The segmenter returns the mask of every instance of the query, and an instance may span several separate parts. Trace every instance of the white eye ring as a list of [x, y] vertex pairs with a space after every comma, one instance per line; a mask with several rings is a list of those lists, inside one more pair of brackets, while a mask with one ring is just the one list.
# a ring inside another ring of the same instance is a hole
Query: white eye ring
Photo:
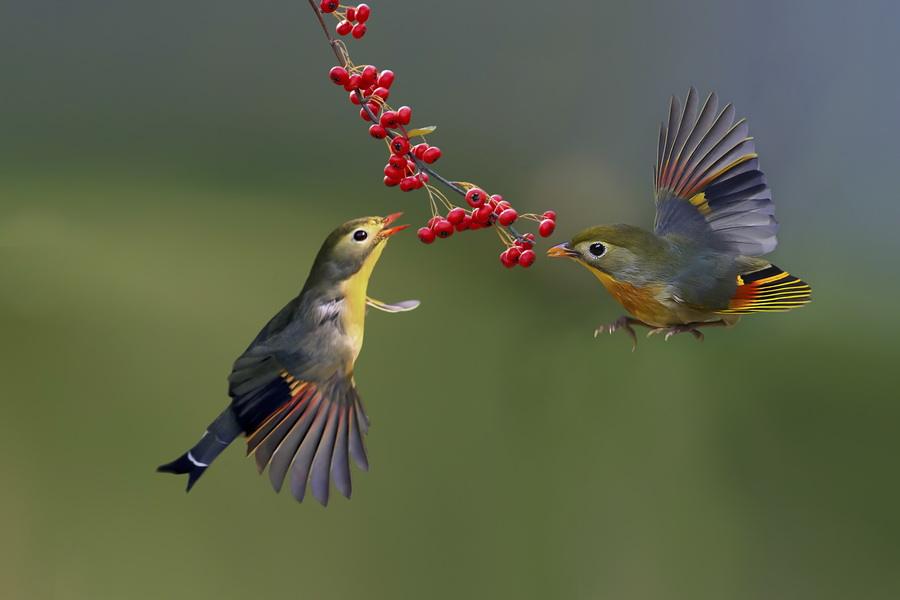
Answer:
[[361, 242], [365, 241], [368, 237], [368, 232], [362, 229], [358, 229], [353, 233], [352, 238], [355, 242]]

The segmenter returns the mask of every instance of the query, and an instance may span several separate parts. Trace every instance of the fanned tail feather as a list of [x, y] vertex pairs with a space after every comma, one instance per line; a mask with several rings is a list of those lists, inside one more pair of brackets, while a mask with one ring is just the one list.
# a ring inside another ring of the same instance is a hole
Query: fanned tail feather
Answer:
[[782, 312], [802, 306], [810, 302], [812, 291], [810, 286], [805, 282], [773, 265], [769, 265], [761, 269], [738, 276], [738, 289], [729, 304], [729, 308], [718, 312], [725, 314], [747, 314], [757, 312]]

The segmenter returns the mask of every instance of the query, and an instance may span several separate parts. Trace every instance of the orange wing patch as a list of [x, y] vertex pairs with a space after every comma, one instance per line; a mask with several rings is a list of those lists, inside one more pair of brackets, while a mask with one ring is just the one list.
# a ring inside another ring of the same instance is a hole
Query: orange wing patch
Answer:
[[753, 272], [737, 276], [737, 289], [729, 304], [729, 308], [718, 312], [722, 314], [747, 314], [757, 312], [781, 312], [802, 306], [810, 302], [811, 298], [811, 287], [805, 282], [773, 265], [769, 265], [764, 268]]

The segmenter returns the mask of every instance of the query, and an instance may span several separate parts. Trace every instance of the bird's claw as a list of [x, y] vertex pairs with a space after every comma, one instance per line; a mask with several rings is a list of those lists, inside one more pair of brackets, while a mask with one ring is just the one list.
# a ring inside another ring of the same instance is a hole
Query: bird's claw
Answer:
[[664, 334], [664, 340], [667, 341], [674, 335], [682, 333], [691, 333], [695, 339], [702, 342], [704, 339], [704, 334], [695, 327], [688, 325], [678, 325], [676, 326], [655, 328], [650, 330], [647, 335], [648, 338], [656, 334]]
[[594, 339], [601, 333], [605, 332], [611, 335], [617, 331], [622, 330], [626, 331], [632, 340], [632, 352], [636, 351], [637, 339], [637, 335], [631, 325], [631, 320], [626, 316], [624, 316], [611, 323], [599, 326], [594, 332]]

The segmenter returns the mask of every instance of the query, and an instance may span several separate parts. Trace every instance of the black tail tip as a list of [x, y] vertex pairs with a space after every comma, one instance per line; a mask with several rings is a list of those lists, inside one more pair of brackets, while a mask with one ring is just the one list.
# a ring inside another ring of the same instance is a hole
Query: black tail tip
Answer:
[[174, 461], [158, 466], [156, 472], [176, 474], [188, 474], [188, 479], [186, 492], [189, 492], [196, 482], [205, 471], [207, 467], [199, 464], [188, 455], [191, 453], [185, 453]]

